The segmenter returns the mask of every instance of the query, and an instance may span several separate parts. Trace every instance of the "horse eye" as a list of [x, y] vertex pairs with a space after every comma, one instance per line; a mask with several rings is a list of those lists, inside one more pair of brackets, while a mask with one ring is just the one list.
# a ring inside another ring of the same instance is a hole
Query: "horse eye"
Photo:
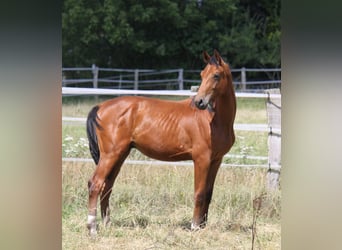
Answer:
[[215, 80], [219, 80], [220, 75], [216, 73], [215, 75], [214, 73], [214, 78]]

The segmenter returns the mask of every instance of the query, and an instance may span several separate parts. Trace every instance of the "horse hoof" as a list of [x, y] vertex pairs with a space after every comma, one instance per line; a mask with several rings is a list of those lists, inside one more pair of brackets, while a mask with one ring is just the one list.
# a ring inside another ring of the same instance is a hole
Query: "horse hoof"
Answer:
[[203, 222], [199, 224], [192, 222], [191, 225], [191, 231], [198, 231], [205, 228], [206, 226], [206, 221]]
[[199, 225], [192, 223], [191, 224], [191, 231], [199, 231], [201, 228]]
[[90, 229], [89, 232], [89, 236], [92, 237], [96, 237], [97, 236], [97, 232], [96, 229]]
[[94, 228], [92, 225], [87, 224], [87, 227], [89, 232], [89, 236], [93, 237], [97, 235], [97, 231], [95, 226]]

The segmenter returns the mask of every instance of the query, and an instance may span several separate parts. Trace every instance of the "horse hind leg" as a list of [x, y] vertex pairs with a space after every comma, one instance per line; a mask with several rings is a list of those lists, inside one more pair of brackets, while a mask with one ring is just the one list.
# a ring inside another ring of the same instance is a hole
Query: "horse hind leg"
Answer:
[[[109, 208], [108, 203], [109, 195], [115, 179], [126, 156], [128, 155], [126, 147], [125, 146], [125, 150], [118, 151], [106, 154], [101, 152], [101, 156], [99, 162], [95, 171], [92, 177], [88, 183], [89, 194], [88, 211], [88, 216], [87, 227], [91, 236], [96, 235], [97, 233], [96, 219], [97, 207], [97, 202], [99, 194], [103, 193], [101, 201], [103, 209], [101, 209], [102, 216], [105, 216], [102, 218], [108, 218], [109, 214]], [[113, 173], [113, 175], [110, 174]]]
[[110, 218], [109, 199], [110, 196], [112, 191], [112, 187], [114, 183], [115, 178], [111, 177], [112, 173], [105, 181], [104, 187], [102, 192], [101, 193], [100, 197], [101, 213], [101, 217], [104, 225], [107, 226], [108, 226], [110, 222]]
[[101, 193], [100, 197], [101, 217], [104, 225], [107, 226], [110, 224], [110, 216], [109, 199], [112, 192], [112, 188], [118, 174], [124, 161], [128, 155], [129, 151], [123, 155], [113, 168], [112, 172], [110, 174], [105, 181], [105, 184], [102, 192]]
[[88, 214], [87, 227], [89, 230], [90, 235], [96, 235], [97, 232], [96, 223], [97, 204], [98, 196], [101, 192], [105, 186], [105, 180], [110, 172], [115, 160], [111, 159], [111, 158], [104, 155], [102, 155], [99, 161], [96, 169], [92, 177], [88, 182], [89, 197], [88, 208]]

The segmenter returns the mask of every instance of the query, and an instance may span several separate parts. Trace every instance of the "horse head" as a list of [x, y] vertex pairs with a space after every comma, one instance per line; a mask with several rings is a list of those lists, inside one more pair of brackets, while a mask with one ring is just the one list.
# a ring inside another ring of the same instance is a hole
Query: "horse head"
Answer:
[[206, 67], [201, 71], [201, 77], [202, 81], [197, 94], [194, 98], [194, 102], [197, 108], [203, 110], [207, 108], [208, 106], [212, 108], [213, 107], [215, 98], [223, 94], [227, 93], [228, 82], [231, 81], [231, 73], [228, 64], [226, 64], [222, 58], [216, 50], [214, 50], [214, 55], [210, 57], [206, 51], [203, 52], [203, 59], [205, 63], [207, 63]]

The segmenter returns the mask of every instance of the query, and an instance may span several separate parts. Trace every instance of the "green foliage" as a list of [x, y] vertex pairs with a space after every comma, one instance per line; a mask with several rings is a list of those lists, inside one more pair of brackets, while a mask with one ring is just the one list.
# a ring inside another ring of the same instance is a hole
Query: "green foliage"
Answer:
[[257, 67], [261, 66], [280, 67], [280, 0], [271, 1], [204, 0], [200, 1], [188, 0], [150, 0], [146, 1], [130, 0], [104, 0], [100, 1], [80, 0], [64, 0], [62, 15], [62, 29], [63, 67], [88, 66], [94, 63], [102, 67], [139, 68], [155, 68], [180, 67], [191, 69], [202, 67], [200, 57], [203, 50], [207, 50], [211, 53], [214, 48], [218, 49], [223, 57], [234, 67]]

